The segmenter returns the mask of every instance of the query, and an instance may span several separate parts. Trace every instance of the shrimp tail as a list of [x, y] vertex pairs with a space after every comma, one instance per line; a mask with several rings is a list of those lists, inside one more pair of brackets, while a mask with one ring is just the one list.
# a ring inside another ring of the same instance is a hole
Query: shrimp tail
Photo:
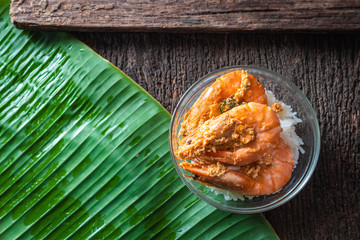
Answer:
[[209, 165], [204, 165], [197, 163], [184, 162], [179, 165], [186, 170], [192, 173], [191, 176], [185, 175], [201, 183], [206, 183], [206, 185], [221, 188], [240, 193], [246, 192], [253, 188], [255, 183], [250, 177], [242, 173], [231, 170], [226, 169], [222, 174], [215, 174], [211, 172]]

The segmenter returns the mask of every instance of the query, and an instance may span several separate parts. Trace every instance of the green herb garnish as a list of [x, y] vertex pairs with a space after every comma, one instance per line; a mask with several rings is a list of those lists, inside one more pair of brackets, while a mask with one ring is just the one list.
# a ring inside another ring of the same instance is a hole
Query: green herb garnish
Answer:
[[223, 110], [224, 105], [225, 107], [226, 101], [227, 100], [224, 100], [221, 105], [220, 108], [221, 113], [225, 112]]
[[227, 99], [227, 104], [230, 108], [230, 109], [236, 106], [236, 100], [232, 98], [228, 98], [230, 99]]
[[223, 113], [235, 107], [236, 105], [236, 100], [232, 98], [227, 98], [229, 99], [224, 100], [221, 105], [220, 108], [221, 113]]

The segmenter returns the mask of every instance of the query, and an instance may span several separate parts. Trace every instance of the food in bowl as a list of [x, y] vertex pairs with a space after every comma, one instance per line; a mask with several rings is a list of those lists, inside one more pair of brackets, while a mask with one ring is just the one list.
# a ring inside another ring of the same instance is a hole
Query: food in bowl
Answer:
[[[237, 70], [226, 74], [216, 79], [214, 83], [204, 91], [196, 102], [186, 114], [179, 133], [178, 146], [175, 152], [177, 158], [182, 161], [179, 166], [191, 173], [188, 177], [210, 187], [214, 187], [249, 196], [267, 195], [279, 191], [290, 179], [293, 168], [298, 156], [298, 151], [302, 142], [295, 132], [294, 125], [301, 120], [296, 117], [289, 106], [276, 100], [270, 91], [266, 91], [256, 77], [245, 71]], [[283, 131], [283, 127], [287, 132]]]

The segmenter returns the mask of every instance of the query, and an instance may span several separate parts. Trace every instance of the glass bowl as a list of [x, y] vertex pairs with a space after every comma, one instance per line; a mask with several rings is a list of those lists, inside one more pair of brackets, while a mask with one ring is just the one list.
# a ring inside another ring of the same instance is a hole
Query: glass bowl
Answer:
[[[182, 97], [174, 111], [170, 127], [169, 140], [171, 154], [174, 165], [179, 176], [189, 189], [201, 199], [211, 205], [219, 209], [236, 213], [255, 213], [267, 211], [275, 208], [285, 203], [294, 197], [303, 188], [310, 178], [316, 166], [320, 149], [320, 133], [316, 114], [309, 101], [301, 91], [294, 83], [279, 74], [263, 68], [252, 66], [233, 66], [217, 70], [203, 77], [191, 86]], [[216, 195], [210, 188], [191, 179], [182, 175], [190, 173], [179, 167], [179, 160], [175, 157], [174, 152], [177, 146], [178, 135], [185, 113], [189, 110], [199, 97], [206, 87], [210, 86], [218, 77], [235, 70], [246, 70], [257, 78], [267, 90], [271, 90], [277, 99], [291, 106], [298, 116], [303, 122], [296, 124], [296, 133], [303, 139], [304, 143], [302, 146], [306, 153], [299, 155], [298, 163], [294, 169], [290, 181], [279, 191], [273, 194], [264, 196], [259, 196], [249, 199], [233, 201], [234, 200], [226, 201], [222, 194]]]

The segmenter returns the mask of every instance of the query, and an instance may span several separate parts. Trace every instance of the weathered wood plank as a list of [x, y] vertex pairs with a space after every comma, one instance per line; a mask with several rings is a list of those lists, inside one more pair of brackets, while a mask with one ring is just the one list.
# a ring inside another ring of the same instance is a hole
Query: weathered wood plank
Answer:
[[319, 35], [283, 34], [274, 35], [270, 34], [179, 34], [147, 33], [79, 33], [74, 34], [104, 57], [109, 60], [135, 80], [172, 113], [182, 94], [200, 77], [218, 68], [233, 65], [255, 65], [264, 67], [280, 73], [293, 81], [309, 99], [317, 113], [321, 130], [321, 151], [319, 161], [313, 176], [305, 188], [293, 200], [278, 208], [264, 214], [274, 227], [281, 239], [360, 239], [360, 117], [360, 35], [339, 35], [333, 34]]
[[19, 28], [37, 30], [49, 30], [106, 31], [126, 31], [191, 32], [216, 32], [249, 31], [255, 30], [266, 31], [272, 30], [279, 31], [293, 30], [304, 31], [343, 31], [360, 30], [360, 0], [325, 0], [303, 1], [292, 0], [288, 1], [252, 0], [231, 1], [211, 0], [204, 1], [190, 0], [169, 1], [167, 0], [149, 1], [129, 0], [125, 1], [109, 0], [91, 0], [87, 1], [67, 0], [13, 0], [11, 6], [11, 14], [14, 25]]

